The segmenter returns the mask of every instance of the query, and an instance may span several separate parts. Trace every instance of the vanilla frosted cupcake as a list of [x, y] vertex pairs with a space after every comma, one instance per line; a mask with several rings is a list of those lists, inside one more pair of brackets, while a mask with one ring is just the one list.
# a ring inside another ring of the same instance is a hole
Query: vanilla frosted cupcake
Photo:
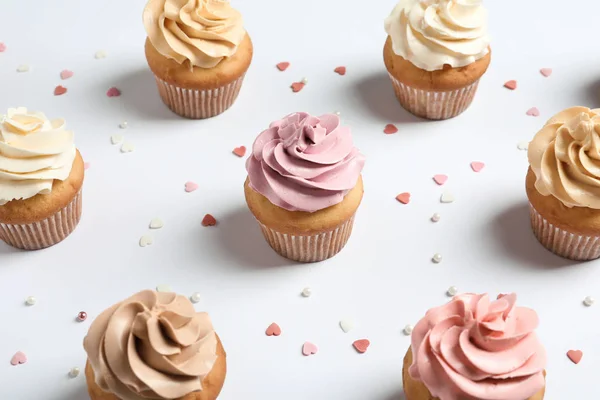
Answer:
[[526, 180], [526, 188], [530, 206], [532, 228], [539, 241], [547, 248], [558, 255], [575, 260], [588, 260], [600, 258], [600, 109], [591, 109], [584, 107], [572, 107], [553, 116], [535, 136], [529, 145], [528, 154], [530, 166]]
[[361, 173], [366, 159], [353, 144], [350, 128], [341, 126], [339, 117], [333, 113], [317, 117], [304, 113], [294, 113], [270, 124], [269, 128], [261, 133], [254, 143], [252, 153], [246, 164], [248, 175], [245, 185], [245, 193], [247, 204], [259, 223], [267, 241], [273, 249], [281, 255], [290, 259], [303, 262], [321, 261], [337, 254], [345, 245], [351, 233], [355, 214], [364, 194]]
[[237, 98], [245, 74], [252, 60], [253, 48], [250, 38], [244, 28], [241, 14], [230, 6], [229, 0], [149, 0], [143, 14], [143, 21], [148, 36], [145, 45], [145, 53], [150, 68], [155, 76], [161, 98], [170, 109], [181, 116], [198, 119], [213, 117], [227, 110]]
[[91, 400], [144, 400], [148, 399], [215, 400], [221, 391], [226, 376], [226, 356], [219, 338], [214, 330], [209, 316], [202, 312], [196, 312], [192, 304], [186, 297], [168, 293], [146, 290], [110, 307], [94, 320], [84, 341], [84, 347], [87, 354], [86, 377]]
[[0, 239], [12, 246], [23, 249], [36, 250], [51, 246], [65, 239], [75, 228], [80, 220], [82, 199], [81, 192], [84, 176], [84, 163], [74, 144], [74, 135], [72, 131], [67, 130], [64, 119], [49, 120], [43, 113], [29, 111], [25, 108], [9, 108], [0, 125]]
[[429, 310], [412, 331], [411, 345], [404, 359], [403, 377], [406, 400], [461, 400], [465, 399], [488, 400], [542, 400], [545, 392], [545, 369], [547, 361], [546, 352], [535, 332], [539, 322], [536, 312], [528, 308], [516, 306], [516, 294], [500, 295], [497, 300], [491, 301], [487, 294], [464, 294], [455, 296], [448, 304]]
[[435, 120], [451, 118], [460, 114], [470, 105], [476, 92], [479, 80], [488, 68], [491, 56], [487, 31], [487, 11], [483, 8], [481, 0], [400, 0], [385, 22], [385, 29], [388, 35], [384, 48], [384, 61], [394, 87], [397, 98], [403, 107], [417, 116]]

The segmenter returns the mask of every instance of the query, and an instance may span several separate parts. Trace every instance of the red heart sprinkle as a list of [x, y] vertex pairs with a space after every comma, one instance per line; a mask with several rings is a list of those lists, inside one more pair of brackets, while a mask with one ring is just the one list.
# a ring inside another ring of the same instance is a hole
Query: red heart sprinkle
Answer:
[[288, 62], [281, 62], [276, 65], [276, 67], [281, 71], [285, 71], [290, 65], [290, 63]]
[[407, 191], [396, 196], [396, 200], [403, 204], [407, 204], [411, 201], [410, 200], [411, 195]]
[[391, 124], [387, 124], [384, 129], [384, 133], [387, 134], [394, 134], [394, 133], [398, 132], [398, 129], [395, 125]]
[[245, 146], [242, 146], [234, 148], [233, 153], [239, 157], [243, 157], [246, 153], [246, 148]]
[[202, 225], [205, 227], [211, 226], [215, 226], [217, 222], [215, 218], [210, 214], [206, 214], [203, 219], [202, 221]]
[[361, 340], [356, 340], [353, 344], [354, 348], [360, 353], [365, 353], [370, 345], [370, 341], [366, 339], [359, 339]]
[[55, 96], [59, 96], [64, 94], [67, 93], [67, 88], [60, 85], [54, 89], [54, 94]]
[[504, 87], [509, 89], [511, 90], [515, 90], [517, 87], [517, 81], [515, 80], [508, 80], [504, 85]]
[[438, 174], [433, 177], [434, 182], [439, 185], [442, 185], [447, 181], [448, 177], [447, 175], [442, 174]]
[[334, 69], [334, 72], [337, 73], [342, 76], [346, 74], [346, 67], [344, 66], [339, 66]]
[[279, 336], [281, 333], [281, 329], [278, 324], [274, 323], [273, 323], [267, 328], [266, 333], [266, 335], [269, 336]]
[[570, 350], [567, 352], [567, 356], [574, 364], [578, 364], [581, 360], [583, 356], [583, 352], [580, 350]]
[[117, 97], [121, 95], [121, 91], [117, 88], [115, 87], [110, 87], [106, 93], [106, 95], [109, 97]]
[[293, 92], [296, 93], [300, 91], [304, 88], [305, 84], [302, 82], [294, 82], [291, 86]]

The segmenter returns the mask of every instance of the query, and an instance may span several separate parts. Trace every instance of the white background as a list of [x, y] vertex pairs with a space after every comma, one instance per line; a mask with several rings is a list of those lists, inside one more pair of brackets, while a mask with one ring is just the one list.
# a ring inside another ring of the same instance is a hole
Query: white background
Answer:
[[[255, 56], [237, 102], [225, 114], [202, 122], [179, 118], [162, 105], [144, 58], [143, 0], [3, 0], [0, 39], [9, 47], [0, 56], [0, 109], [22, 105], [66, 120], [90, 169], [86, 172], [83, 219], [74, 234], [58, 246], [38, 252], [20, 252], [0, 243], [0, 399], [88, 400], [84, 375], [69, 380], [67, 373], [74, 366], [84, 367], [86, 356], [81, 343], [93, 318], [104, 309], [138, 291], [165, 283], [184, 296], [198, 291], [203, 295], [197, 309], [208, 310], [228, 353], [228, 373], [221, 399], [295, 399], [402, 400], [401, 361], [410, 343], [401, 328], [416, 323], [428, 308], [447, 302], [445, 291], [451, 285], [472, 292], [518, 292], [520, 304], [537, 309], [541, 320], [539, 334], [549, 351], [547, 400], [598, 398], [597, 372], [600, 361], [600, 304], [586, 309], [581, 302], [586, 295], [599, 295], [599, 262], [571, 263], [543, 250], [531, 233], [524, 187], [527, 159], [516, 143], [530, 139], [550, 116], [572, 105], [598, 106], [600, 58], [595, 37], [600, 1], [488, 1], [493, 58], [472, 107], [456, 119], [439, 122], [422, 121], [406, 113], [396, 101], [382, 61], [383, 23], [395, 1], [304, 0], [300, 1], [236, 0], [255, 45]], [[277, 256], [267, 245], [245, 205], [242, 186], [246, 175], [244, 161], [230, 153], [235, 146], [248, 146], [270, 122], [296, 110], [318, 114], [339, 111], [368, 160], [364, 170], [365, 194], [348, 247], [333, 259], [315, 265], [298, 265]], [[154, 216], [165, 220], [164, 228], [153, 233], [154, 245], [140, 249], [138, 242]], [[109, 142], [112, 134], [122, 134], [135, 145], [135, 151], [125, 155]], [[364, 337], [373, 343], [366, 354], [356, 354], [350, 343]], [[353, 317], [358, 327], [345, 335], [337, 325], [343, 317]], [[9, 359], [20, 349], [30, 358], [26, 365], [11, 367]], [[309, 357], [300, 355], [304, 340], [318, 344], [319, 354]], [[274, 320], [284, 329], [281, 337], [265, 337], [264, 330]], [[569, 349], [584, 350], [581, 364], [573, 365], [565, 355]], [[206, 212], [218, 218], [218, 226], [204, 229], [200, 223]], [[291, 93], [289, 85], [306, 77], [309, 84], [298, 94]], [[413, 193], [410, 205], [400, 205], [394, 197], [405, 190]], [[440, 204], [439, 197], [445, 188], [456, 196], [454, 204]], [[448, 174], [448, 183], [440, 188], [431, 179], [434, 174]], [[400, 131], [394, 135], [382, 134], [386, 123], [396, 123]], [[120, 98], [108, 98], [105, 93], [113, 85], [123, 90]], [[478, 175], [468, 167], [472, 160], [487, 163]], [[58, 75], [65, 67], [74, 71], [74, 77], [62, 82]], [[60, 83], [68, 88], [67, 95], [53, 97], [54, 87]], [[183, 192], [188, 179], [201, 186], [195, 193]], [[508, 79], [519, 80], [516, 92], [502, 87]], [[274, 65], [282, 61], [292, 62], [287, 72], [279, 72]], [[524, 115], [534, 105], [542, 111], [539, 118]], [[338, 65], [348, 66], [346, 77], [332, 73]], [[74, 322], [78, 311], [89, 313], [87, 322]], [[551, 78], [540, 76], [542, 66], [555, 69]], [[444, 255], [441, 265], [429, 261], [436, 251]], [[299, 294], [308, 285], [315, 292], [308, 300]], [[39, 300], [32, 308], [23, 304], [30, 294]], [[30, 64], [31, 72], [16, 73], [19, 64]], [[436, 211], [443, 217], [436, 225], [428, 219]], [[95, 60], [97, 50], [106, 50], [108, 58]], [[130, 128], [121, 131], [117, 125], [126, 119]]]

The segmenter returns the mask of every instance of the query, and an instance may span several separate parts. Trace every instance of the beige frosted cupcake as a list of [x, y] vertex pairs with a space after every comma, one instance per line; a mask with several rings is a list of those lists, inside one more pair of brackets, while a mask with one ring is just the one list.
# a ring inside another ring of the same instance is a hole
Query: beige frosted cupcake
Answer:
[[148, 36], [145, 45], [145, 52], [148, 64], [155, 76], [160, 96], [165, 104], [174, 112], [184, 117], [196, 119], [210, 118], [222, 113], [232, 105], [238, 96], [245, 74], [250, 65], [253, 54], [253, 47], [249, 36], [244, 28], [241, 14], [230, 6], [229, 0], [149, 0], [143, 14], [144, 25]]
[[529, 145], [528, 156], [530, 167], [527, 174], [526, 183], [527, 194], [530, 204], [531, 223], [535, 236], [546, 248], [560, 256], [575, 260], [590, 260], [600, 258], [600, 109], [591, 109], [584, 107], [572, 107], [553, 116], [535, 136]]
[[23, 107], [9, 109], [0, 124], [0, 239], [13, 247], [29, 250], [37, 250], [57, 244], [73, 232], [80, 220], [82, 209], [82, 197], [81, 193], [84, 177], [84, 163], [74, 144], [74, 132], [65, 129], [66, 124], [63, 119], [48, 120], [43, 113], [29, 111]]
[[385, 22], [385, 29], [388, 35], [384, 48], [384, 61], [393, 85], [396, 96], [403, 107], [411, 113], [424, 118], [436, 120], [453, 118], [466, 110], [474, 98], [481, 76], [487, 71], [491, 58], [487, 28], [487, 11], [483, 8], [481, 0], [400, 0]]
[[244, 187], [247, 204], [257, 220], [268, 243], [279, 254], [292, 260], [303, 262], [321, 261], [334, 256], [345, 246], [351, 234], [355, 215], [363, 196], [361, 172], [366, 159], [353, 144], [350, 129], [340, 125], [339, 117], [334, 114], [327, 114], [317, 118], [306, 113], [293, 113], [271, 124], [269, 128], [261, 133], [254, 143], [252, 154], [245, 163], [249, 175]]

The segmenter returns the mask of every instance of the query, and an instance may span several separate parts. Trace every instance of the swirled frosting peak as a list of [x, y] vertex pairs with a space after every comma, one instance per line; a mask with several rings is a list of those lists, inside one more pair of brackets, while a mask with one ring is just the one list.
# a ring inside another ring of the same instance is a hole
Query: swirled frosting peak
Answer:
[[291, 114], [278, 121], [273, 122], [268, 129], [262, 132], [254, 142], [252, 153], [246, 164], [251, 188], [266, 197], [273, 204], [290, 211], [299, 211], [314, 212], [340, 203], [348, 192], [355, 187], [365, 162], [365, 158], [353, 144], [350, 129], [340, 125], [340, 118], [334, 114], [328, 114], [317, 117], [302, 112]]
[[181, 64], [188, 60], [191, 67], [210, 68], [215, 67], [223, 58], [232, 56], [236, 51], [246, 33], [241, 14], [230, 6], [229, 0], [149, 0], [143, 14], [143, 21], [149, 40], [160, 54]]
[[389, 16], [385, 21], [385, 29], [392, 40], [394, 53], [413, 63], [416, 67], [429, 71], [440, 70], [447, 64], [454, 68], [465, 66], [474, 62], [488, 54], [489, 38], [487, 32], [487, 12], [482, 5], [482, 0], [400, 0]]
[[0, 206], [14, 200], [27, 199], [39, 194], [48, 194], [52, 191], [53, 180], [66, 180], [70, 174], [76, 154], [73, 132], [65, 129], [65, 121], [61, 119], [49, 121], [43, 113], [29, 111], [23, 107], [8, 109], [7, 113], [0, 122]]
[[415, 327], [412, 336], [413, 363], [408, 370], [412, 378], [423, 382], [433, 396], [442, 400], [462, 400], [466, 398], [482, 400], [525, 400], [538, 392], [545, 386], [544, 370], [546, 363], [546, 352], [534, 332], [538, 325], [538, 315], [530, 308], [516, 307], [516, 294], [500, 295], [494, 302], [486, 295], [465, 294], [456, 296], [449, 303], [428, 311]]
[[529, 146], [528, 156], [531, 167], [536, 176], [535, 186], [538, 192], [545, 196], [552, 195], [568, 207], [586, 207], [600, 210], [600, 109], [591, 109], [584, 107], [572, 107], [557, 114], [537, 133]]
[[211, 371], [216, 359], [217, 338], [209, 317], [206, 313], [197, 313], [189, 300], [185, 297], [170, 293], [150, 291], [143, 291], [113, 306], [98, 316], [92, 324], [83, 344], [95, 375], [96, 382], [102, 390], [114, 394], [122, 400], [173, 399], [182, 397], [192, 392], [202, 390], [202, 380]]

